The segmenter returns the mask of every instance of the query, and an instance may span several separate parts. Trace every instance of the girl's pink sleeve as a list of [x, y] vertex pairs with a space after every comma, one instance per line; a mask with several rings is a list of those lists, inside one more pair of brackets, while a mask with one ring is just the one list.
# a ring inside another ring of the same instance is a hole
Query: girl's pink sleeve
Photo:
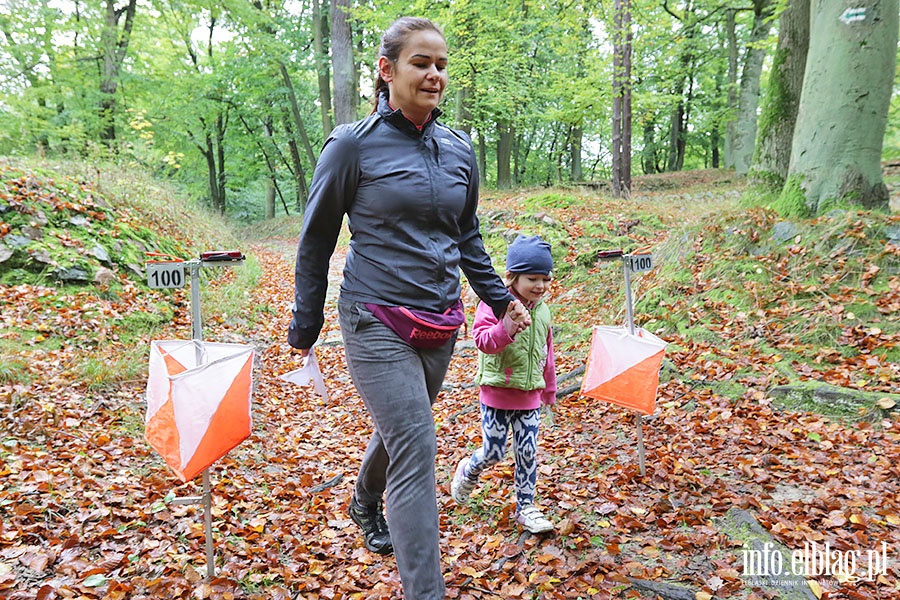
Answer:
[[547, 339], [547, 360], [544, 369], [544, 375], [545, 387], [542, 393], [541, 399], [543, 404], [548, 405], [553, 405], [556, 401], [557, 383], [555, 367], [555, 356], [553, 346], [553, 341], [552, 328], [551, 326]]
[[489, 306], [482, 301], [477, 306], [472, 333], [475, 344], [478, 350], [487, 354], [497, 354], [506, 348], [514, 340], [509, 331], [509, 326], [516, 326], [507, 315], [498, 320]]

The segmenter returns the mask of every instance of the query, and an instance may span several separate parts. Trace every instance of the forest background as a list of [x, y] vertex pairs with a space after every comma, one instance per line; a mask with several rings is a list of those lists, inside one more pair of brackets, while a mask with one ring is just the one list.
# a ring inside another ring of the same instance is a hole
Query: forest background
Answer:
[[887, 208], [887, 194], [881, 181], [880, 159], [900, 155], [900, 102], [896, 93], [898, 0], [871, 0], [855, 3], [790, 0], [651, 2], [404, 2], [222, 2], [6, 0], [0, 8], [0, 154], [80, 157], [138, 165], [180, 184], [188, 195], [243, 222], [302, 211], [319, 146], [335, 124], [354, 120], [369, 111], [378, 34], [398, 15], [427, 15], [445, 28], [450, 49], [450, 90], [443, 104], [445, 122], [474, 135], [484, 185], [499, 188], [578, 182], [612, 183], [615, 194], [627, 194], [630, 175], [704, 168], [730, 168], [760, 184], [760, 203], [780, 201], [783, 212], [814, 213], [843, 202]]
[[[467, 507], [454, 507], [446, 489], [451, 468], [478, 438], [472, 343], [462, 340], [435, 413], [441, 447], [437, 471], [449, 597], [478, 598], [893, 598], [900, 595], [900, 464], [896, 384], [900, 374], [900, 228], [898, 202], [897, 2], [487, 3], [402, 4], [5, 1], [0, 6], [0, 361], [0, 597], [18, 600], [82, 598], [394, 598], [400, 589], [392, 559], [367, 554], [346, 514], [347, 493], [370, 425], [348, 379], [334, 320], [326, 321], [320, 360], [331, 399], [279, 382], [277, 376], [297, 366], [283, 340], [293, 252], [315, 154], [330, 127], [366, 113], [376, 36], [397, 14], [426, 14], [443, 25], [451, 45], [451, 79], [444, 120], [472, 132], [482, 169], [482, 230], [491, 255], [499, 259], [516, 231], [536, 232], [552, 242], [557, 266], [551, 292], [561, 383], [560, 402], [542, 430], [541, 496], [558, 528], [553, 536], [522, 536], [509, 521], [509, 463], [497, 469]], [[225, 245], [247, 252], [246, 264], [203, 277], [204, 325], [210, 339], [254, 344], [258, 354], [253, 435], [213, 467], [216, 578], [206, 578], [201, 509], [172, 502], [197, 491], [193, 481], [182, 486], [142, 438], [148, 341], [191, 335], [189, 290], [147, 290], [143, 261], [148, 250], [186, 258]], [[592, 324], [624, 321], [622, 269], [596, 260], [598, 250], [652, 248], [658, 267], [636, 278], [635, 321], [668, 341], [655, 415], [645, 421], [647, 475], [638, 472], [633, 413], [577, 394]], [[751, 578], [743, 551], [774, 543], [786, 554], [826, 542], [846, 556], [886, 550], [885, 568], [780, 579]]]

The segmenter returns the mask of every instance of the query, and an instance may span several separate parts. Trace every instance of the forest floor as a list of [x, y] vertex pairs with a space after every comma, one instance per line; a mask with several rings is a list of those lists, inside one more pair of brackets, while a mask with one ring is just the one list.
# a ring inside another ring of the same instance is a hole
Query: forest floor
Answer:
[[[741, 318], [725, 305], [709, 303], [694, 311], [721, 312], [721, 321], [734, 325], [724, 361], [707, 345], [673, 334], [659, 387], [656, 412], [642, 419], [645, 473], [640, 473], [635, 412], [580, 395], [577, 386], [587, 350], [583, 337], [559, 350], [560, 387], [573, 386], [543, 418], [537, 500], [557, 527], [552, 534], [525, 534], [509, 517], [513, 508], [510, 458], [486, 473], [467, 507], [456, 506], [448, 492], [454, 466], [479, 444], [475, 350], [469, 337], [460, 340], [434, 413], [438, 439], [437, 496], [441, 517], [441, 546], [449, 599], [732, 598], [742, 600], [769, 598], [900, 599], [900, 425], [892, 412], [867, 412], [854, 421], [783, 409], [767, 393], [780, 380], [777, 356], [743, 334]], [[328, 397], [278, 378], [299, 365], [284, 340], [293, 288], [294, 238], [270, 237], [253, 241], [244, 249], [262, 267], [258, 284], [246, 290], [240, 314], [204, 314], [204, 339], [254, 346], [253, 434], [211, 468], [216, 577], [207, 578], [202, 507], [173, 501], [200, 493], [199, 480], [182, 484], [143, 439], [146, 379], [140, 377], [111, 386], [86, 386], [71, 369], [79, 353], [124, 351], [115, 317], [155, 309], [147, 294], [134, 286], [107, 298], [22, 285], [0, 287], [7, 342], [13, 329], [35, 333], [19, 353], [40, 376], [21, 383], [0, 377], [0, 516], [0, 598], [11, 600], [100, 599], [392, 599], [402, 597], [394, 559], [367, 552], [345, 510], [372, 425], [347, 375], [332, 294], [317, 355]], [[711, 219], [724, 192], [686, 192], [683, 185], [729, 185], [728, 176], [713, 172], [683, 176], [707, 181], [673, 182], [672, 177], [641, 180], [633, 200], [647, 216], [656, 201], [662, 218]], [[613, 324], [622, 311], [600, 312], [595, 303], [621, 302], [620, 291], [606, 293], [589, 286], [552, 289], [550, 303], [571, 327], [589, 330], [591, 324]], [[899, 372], [873, 354], [851, 360], [825, 352], [832, 364], [822, 377], [836, 382], [856, 372], [888, 400]], [[155, 339], [183, 339], [190, 336], [190, 307], [184, 292], [171, 295], [174, 317]], [[848, 328], [844, 343], [861, 346], [863, 337], [888, 347], [900, 344], [896, 334]], [[484, 211], [504, 214], [518, 211], [522, 196], [498, 194], [484, 202]], [[878, 300], [885, 316], [900, 308], [900, 277], [895, 275]], [[574, 238], [582, 233], [570, 206], [547, 211]], [[223, 269], [206, 283], [210, 294], [233, 283], [236, 269]], [[757, 315], [766, 326], [812, 315], [782, 313]], [[331, 269], [337, 283], [343, 250], [339, 248]], [[678, 202], [662, 201], [652, 193], [679, 195]], [[566, 308], [575, 304], [590, 305], [579, 313]], [[607, 203], [609, 213], [621, 210], [621, 203]]]

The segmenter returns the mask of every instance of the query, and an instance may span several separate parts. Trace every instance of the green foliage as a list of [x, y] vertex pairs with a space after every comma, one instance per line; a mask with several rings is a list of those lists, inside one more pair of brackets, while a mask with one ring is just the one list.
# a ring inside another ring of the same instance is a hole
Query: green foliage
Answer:
[[[9, 44], [0, 48], [0, 75], [6, 83], [0, 93], [0, 155], [80, 158], [89, 163], [137, 166], [177, 184], [191, 200], [211, 207], [216, 192], [225, 195], [214, 208], [243, 223], [264, 219], [267, 187], [273, 180], [278, 189], [277, 214], [298, 212], [316, 157], [323, 140], [310, 11], [287, 4], [222, 3], [213, 10], [198, 3], [164, 3], [147, 19], [146, 7], [139, 7], [120, 74], [113, 117], [116, 140], [101, 140], [98, 133], [106, 123], [100, 115], [102, 69], [96, 65], [105, 43], [106, 17], [100, 4], [75, 5], [15, 0], [0, 6], [0, 19]], [[609, 177], [613, 7], [590, 2], [522, 2], [475, 0], [451, 3], [391, 2], [353, 5], [351, 9], [362, 115], [371, 101], [372, 66], [380, 32], [399, 14], [425, 14], [443, 26], [449, 45], [451, 83], [442, 106], [446, 123], [469, 130], [483, 158], [482, 180], [487, 187], [498, 184], [498, 143], [501, 129], [514, 136], [509, 168], [513, 186], [560, 185], [573, 180], [573, 148], [580, 142], [583, 178], [596, 181]], [[684, 169], [711, 167], [713, 145], [721, 146], [729, 114], [724, 12], [718, 4], [704, 1], [678, 7], [644, 0], [632, 2], [632, 91], [635, 169], [666, 170], [671, 148], [670, 127], [676, 109], [682, 107], [686, 116]], [[744, 48], [752, 30], [752, 11], [737, 11], [734, 32], [737, 48]], [[886, 158], [897, 156], [896, 93], [883, 152]], [[281, 67], [291, 80], [302, 130], [296, 125]], [[779, 111], [777, 107], [763, 112], [761, 131]], [[763, 90], [763, 98], [778, 97]]]

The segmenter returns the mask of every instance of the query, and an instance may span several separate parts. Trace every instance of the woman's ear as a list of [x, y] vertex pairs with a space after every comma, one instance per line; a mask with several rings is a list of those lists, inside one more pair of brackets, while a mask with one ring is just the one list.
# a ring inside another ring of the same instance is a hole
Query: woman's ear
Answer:
[[391, 60], [384, 56], [380, 56], [378, 60], [378, 68], [381, 79], [387, 83], [391, 82], [393, 78], [393, 64]]

